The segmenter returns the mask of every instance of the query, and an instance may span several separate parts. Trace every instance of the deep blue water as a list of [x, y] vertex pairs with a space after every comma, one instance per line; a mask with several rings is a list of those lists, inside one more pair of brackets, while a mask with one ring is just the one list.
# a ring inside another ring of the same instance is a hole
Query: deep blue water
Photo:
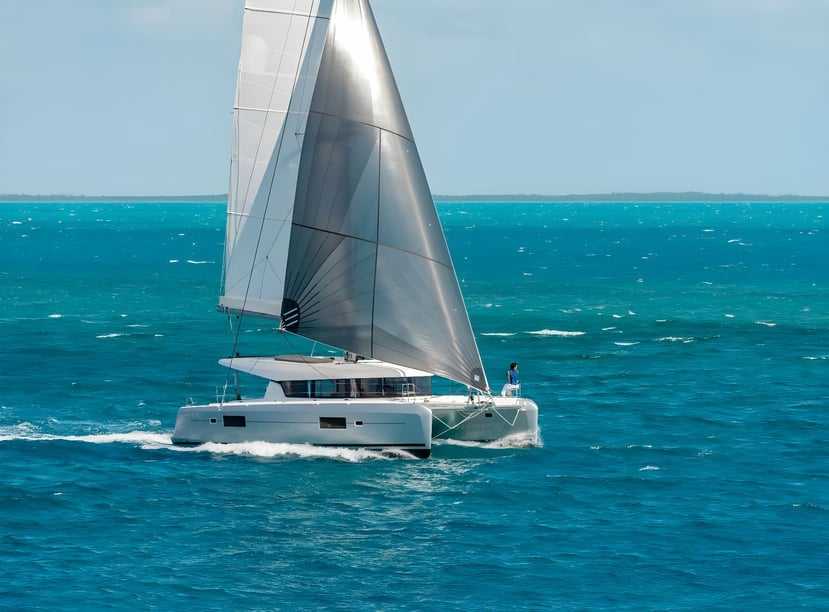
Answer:
[[[539, 403], [543, 445], [530, 448], [439, 445], [429, 460], [388, 459], [370, 453], [260, 444], [191, 449], [173, 448], [169, 442], [177, 407], [188, 399], [210, 401], [226, 379], [216, 360], [230, 352], [233, 336], [227, 320], [214, 310], [221, 268], [224, 210], [215, 204], [0, 204], [0, 320], [3, 332], [0, 409], [0, 608], [17, 609], [340, 609], [344, 610], [655, 609], [829, 609], [829, 386], [829, 204], [441, 204], [439, 208], [490, 379], [498, 382], [510, 361], [520, 362], [524, 392]], [[279, 353], [271, 322], [250, 321], [242, 328], [245, 345]]]

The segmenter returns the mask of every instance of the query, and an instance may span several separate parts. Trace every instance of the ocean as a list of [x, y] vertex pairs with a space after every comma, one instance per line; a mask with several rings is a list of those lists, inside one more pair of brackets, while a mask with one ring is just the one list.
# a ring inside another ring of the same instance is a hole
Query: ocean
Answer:
[[[3, 347], [0, 407], [0, 608], [66, 610], [98, 608], [240, 610], [750, 610], [829, 609], [829, 203], [441, 203], [439, 210], [490, 381], [498, 388], [510, 361], [519, 362], [524, 394], [539, 403], [541, 439], [537, 444], [437, 444], [430, 460], [392, 458], [365, 451], [256, 443], [179, 449], [169, 443], [177, 408], [189, 400], [211, 402], [227, 380], [216, 360], [231, 353], [235, 329], [215, 309], [221, 273], [225, 208], [216, 203], [71, 203], [0, 203], [0, 313]], [[264, 352], [279, 352], [273, 321], [243, 321], [243, 342]]]

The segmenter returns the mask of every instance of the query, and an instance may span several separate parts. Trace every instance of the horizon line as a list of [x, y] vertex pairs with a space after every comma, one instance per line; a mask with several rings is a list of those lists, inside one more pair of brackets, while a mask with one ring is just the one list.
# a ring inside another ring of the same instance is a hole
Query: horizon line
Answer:
[[[515, 202], [602, 202], [675, 201], [829, 201], [829, 196], [786, 194], [781, 195], [736, 193], [716, 193], [693, 191], [674, 192], [660, 191], [656, 192], [621, 192], [574, 194], [431, 194], [435, 202], [471, 202], [475, 201], [486, 202], [510, 201]], [[27, 194], [0, 194], [0, 201], [6, 202], [25, 201], [111, 201], [115, 202], [146, 201], [163, 202], [167, 201], [216, 202], [228, 201], [228, 194], [151, 195], [147, 196], [123, 195]]]

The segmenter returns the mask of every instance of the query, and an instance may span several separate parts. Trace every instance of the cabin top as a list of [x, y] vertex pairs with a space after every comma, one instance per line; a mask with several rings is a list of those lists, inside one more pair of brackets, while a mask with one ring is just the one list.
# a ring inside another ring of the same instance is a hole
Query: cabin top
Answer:
[[279, 355], [267, 357], [242, 357], [223, 359], [218, 362], [226, 367], [274, 381], [296, 381], [382, 378], [432, 377], [432, 373], [371, 359], [348, 359], [341, 357], [314, 357], [299, 355]]

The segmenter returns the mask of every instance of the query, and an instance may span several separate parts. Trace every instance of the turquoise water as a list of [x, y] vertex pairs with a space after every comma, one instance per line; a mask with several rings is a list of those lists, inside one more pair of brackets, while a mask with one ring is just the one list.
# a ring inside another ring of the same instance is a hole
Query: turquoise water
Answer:
[[[0, 406], [0, 608], [16, 609], [128, 608], [414, 610], [437, 609], [820, 609], [829, 607], [829, 448], [829, 393], [829, 204], [441, 204], [439, 208], [490, 379], [499, 382], [510, 361], [519, 361], [524, 391], [540, 404], [541, 447], [437, 445], [430, 460], [389, 459], [368, 452], [260, 444], [181, 449], [169, 445], [176, 409], [188, 399], [211, 401], [226, 379], [216, 360], [230, 352], [234, 335], [226, 319], [214, 311], [221, 267], [224, 210], [214, 204], [0, 204], [0, 314], [4, 346]], [[246, 321], [240, 335], [247, 351], [280, 352], [271, 322]]]

